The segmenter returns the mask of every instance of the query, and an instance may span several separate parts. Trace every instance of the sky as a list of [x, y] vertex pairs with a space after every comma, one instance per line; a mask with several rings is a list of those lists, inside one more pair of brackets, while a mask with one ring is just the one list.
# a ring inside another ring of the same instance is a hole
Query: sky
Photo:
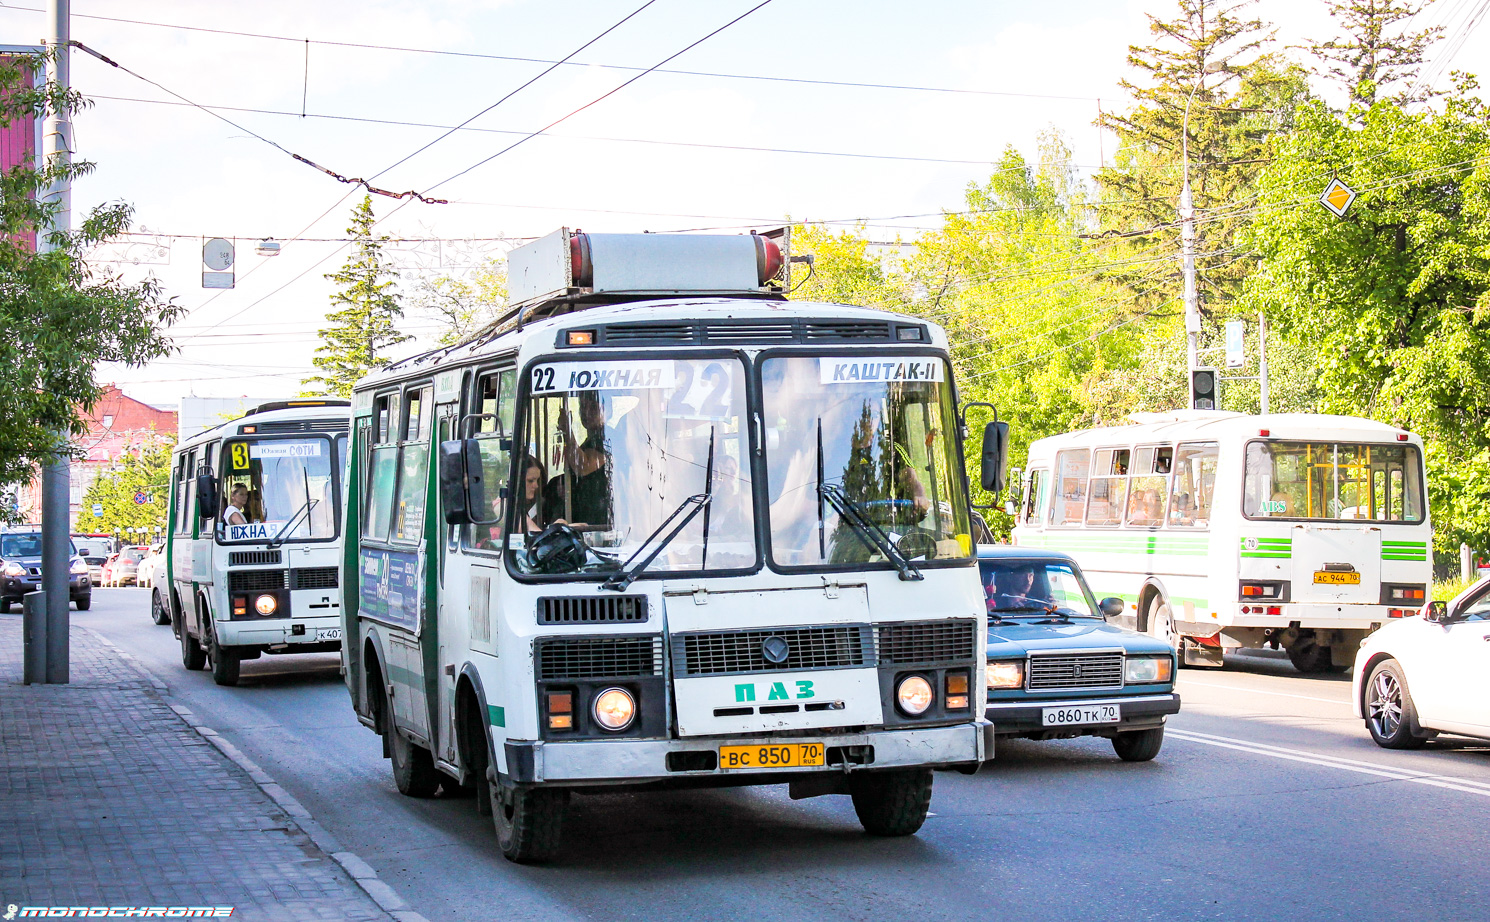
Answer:
[[[97, 377], [157, 406], [189, 396], [293, 396], [307, 376], [334, 285], [323, 277], [343, 264], [350, 211], [362, 193], [291, 157], [295, 153], [344, 176], [371, 178], [382, 189], [429, 191], [448, 205], [373, 196], [379, 231], [389, 235], [406, 294], [421, 276], [461, 273], [521, 241], [565, 226], [597, 232], [716, 230], [731, 234], [798, 220], [857, 223], [875, 241], [911, 240], [960, 205], [968, 183], [983, 182], [1008, 144], [1032, 157], [1041, 131], [1063, 131], [1084, 174], [1111, 158], [1116, 140], [1093, 127], [1100, 109], [1123, 108], [1128, 45], [1150, 43], [1147, 15], [1172, 16], [1174, 0], [1054, 0], [1042, 4], [1001, 0], [768, 0], [655, 0], [636, 13], [646, 0], [258, 0], [207, 5], [189, 0], [73, 0], [73, 38], [118, 63], [118, 69], [74, 49], [71, 82], [94, 104], [75, 119], [75, 148], [97, 168], [74, 186], [74, 213], [117, 200], [134, 207], [136, 235], [93, 254], [98, 266], [134, 280], [152, 273], [188, 312], [170, 331], [177, 351], [142, 368], [102, 366]], [[1335, 34], [1322, 2], [1258, 0], [1254, 14], [1277, 25], [1278, 48]], [[0, 0], [0, 43], [35, 44], [44, 36], [43, 0]], [[215, 236], [236, 242], [235, 289], [202, 289], [202, 241]], [[1490, 29], [1471, 31], [1448, 67], [1490, 76]], [[505, 147], [611, 91], [697, 41], [696, 46], [541, 135], [501, 154]], [[606, 36], [447, 138], [439, 135], [495, 103], [614, 25]], [[435, 322], [412, 306], [401, 328], [417, 336], [400, 354], [427, 347]], [[1456, 25], [1481, 1], [1439, 0], [1425, 15]], [[269, 236], [282, 242], [279, 256], [259, 256], [254, 245]], [[230, 124], [186, 102], [216, 109]]]

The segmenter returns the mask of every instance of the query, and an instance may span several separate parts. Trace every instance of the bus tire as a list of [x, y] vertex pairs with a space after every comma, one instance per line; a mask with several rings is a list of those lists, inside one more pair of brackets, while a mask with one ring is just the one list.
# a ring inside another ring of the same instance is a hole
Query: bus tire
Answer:
[[569, 791], [562, 789], [507, 786], [488, 781], [491, 787], [494, 823], [500, 849], [508, 860], [521, 864], [544, 862], [556, 857], [561, 846], [563, 822], [569, 800]]
[[1317, 644], [1311, 634], [1286, 649], [1290, 661], [1299, 672], [1306, 674], [1325, 674], [1335, 671], [1331, 647]]
[[204, 622], [207, 632], [207, 656], [210, 661], [213, 679], [217, 685], [231, 687], [238, 685], [240, 677], [241, 657], [236, 649], [223, 647], [218, 643], [212, 623], [210, 613], [205, 613]]
[[1158, 755], [1163, 744], [1164, 726], [1143, 730], [1120, 732], [1112, 736], [1112, 744], [1116, 753], [1122, 761], [1137, 762], [1150, 761]]
[[192, 671], [199, 671], [204, 668], [206, 660], [205, 653], [196, 640], [192, 638], [184, 622], [180, 627], [180, 637], [182, 653], [182, 662], [185, 669]]
[[933, 784], [933, 772], [929, 769], [904, 769], [900, 770], [852, 772], [849, 777], [850, 794], [856, 814], [866, 832], [871, 835], [891, 837], [912, 835], [920, 829], [928, 814]]
[[1154, 595], [1150, 601], [1147, 622], [1148, 633], [1156, 639], [1166, 642], [1179, 653], [1183, 640], [1175, 628], [1170, 605], [1162, 595]]
[[386, 730], [395, 785], [402, 795], [418, 798], [433, 797], [440, 785], [441, 775], [436, 769], [429, 750], [405, 738], [389, 721]]
[[151, 615], [153, 622], [157, 625], [165, 625], [170, 623], [170, 615], [159, 592], [157, 591], [152, 591], [151, 610]]

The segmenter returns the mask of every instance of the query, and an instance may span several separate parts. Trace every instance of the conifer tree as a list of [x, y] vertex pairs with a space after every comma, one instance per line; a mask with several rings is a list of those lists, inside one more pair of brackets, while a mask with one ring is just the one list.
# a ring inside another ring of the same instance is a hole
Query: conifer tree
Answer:
[[1315, 43], [1310, 49], [1326, 66], [1323, 74], [1344, 85], [1353, 101], [1369, 106], [1377, 100], [1383, 88], [1396, 84], [1403, 87], [1395, 99], [1400, 105], [1426, 98], [1426, 90], [1414, 90], [1414, 83], [1427, 50], [1443, 33], [1442, 25], [1411, 31], [1406, 30], [1410, 20], [1430, 4], [1433, 0], [1325, 0], [1331, 16], [1338, 22], [1345, 34], [1329, 41]]
[[402, 318], [403, 311], [396, 292], [397, 274], [382, 251], [388, 237], [374, 234], [374, 219], [370, 196], [366, 196], [354, 209], [348, 235], [353, 238], [352, 251], [341, 269], [324, 277], [340, 286], [331, 296], [332, 304], [340, 307], [326, 316], [335, 325], [318, 331], [322, 341], [312, 362], [323, 372], [304, 381], [308, 385], [318, 385], [321, 392], [349, 398], [355, 382], [373, 370], [391, 363], [384, 350], [413, 338], [397, 329], [396, 322]]

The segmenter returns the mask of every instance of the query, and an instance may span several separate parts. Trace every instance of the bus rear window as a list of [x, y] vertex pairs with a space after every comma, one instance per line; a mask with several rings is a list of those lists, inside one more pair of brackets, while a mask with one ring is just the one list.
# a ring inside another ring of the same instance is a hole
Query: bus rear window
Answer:
[[1274, 518], [1337, 521], [1379, 521], [1417, 523], [1423, 521], [1422, 464], [1417, 446], [1406, 444], [1359, 444], [1324, 442], [1253, 442], [1247, 444], [1243, 512], [1249, 518]]

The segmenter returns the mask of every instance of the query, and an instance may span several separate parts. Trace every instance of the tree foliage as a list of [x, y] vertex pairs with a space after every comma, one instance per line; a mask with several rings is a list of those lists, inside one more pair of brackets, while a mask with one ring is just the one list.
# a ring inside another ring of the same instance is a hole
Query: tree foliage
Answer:
[[391, 364], [385, 350], [413, 338], [398, 329], [397, 323], [404, 315], [397, 293], [397, 273], [382, 250], [389, 237], [375, 234], [371, 198], [369, 194], [353, 209], [352, 223], [347, 232], [353, 240], [347, 262], [336, 272], [324, 276], [340, 287], [331, 295], [332, 304], [339, 307], [325, 317], [334, 324], [317, 332], [322, 341], [312, 361], [323, 372], [303, 382], [329, 394], [350, 398], [355, 382], [373, 370]]
[[493, 259], [466, 277], [446, 275], [423, 278], [416, 286], [412, 299], [416, 308], [432, 318], [438, 324], [437, 345], [449, 345], [463, 341], [496, 321], [507, 304], [507, 279], [505, 262]]
[[1369, 106], [1376, 102], [1382, 90], [1395, 84], [1402, 84], [1402, 90], [1393, 98], [1399, 105], [1420, 101], [1428, 94], [1420, 90], [1414, 93], [1414, 84], [1427, 50], [1443, 33], [1442, 25], [1413, 30], [1408, 28], [1412, 19], [1433, 0], [1324, 0], [1330, 14], [1344, 31], [1344, 35], [1312, 45], [1312, 52], [1321, 61], [1325, 73], [1346, 89], [1352, 101]]
[[[172, 345], [163, 330], [183, 312], [153, 278], [129, 284], [111, 270], [85, 262], [84, 254], [130, 228], [132, 209], [123, 203], [110, 203], [91, 210], [74, 230], [46, 231], [59, 205], [45, 197], [52, 185], [90, 173], [93, 164], [78, 160], [67, 167], [51, 162], [39, 169], [23, 163], [0, 175], [0, 331], [0, 479], [0, 483], [29, 480], [35, 467], [68, 450], [57, 434], [80, 435], [87, 431], [86, 413], [101, 393], [94, 376], [96, 362], [106, 361], [140, 365], [169, 352]], [[85, 99], [50, 82], [32, 87], [29, 74], [41, 71], [42, 59], [21, 57], [0, 62], [0, 124], [45, 113], [48, 107], [75, 113], [86, 105]], [[37, 253], [32, 240], [45, 241], [48, 252]]]
[[[91, 518], [91, 512], [85, 512], [82, 524], [91, 529], [118, 535], [127, 534], [129, 529], [145, 529], [151, 534], [166, 527], [169, 508], [169, 485], [174, 437], [162, 434], [143, 439], [127, 449], [120, 461], [101, 473], [84, 495], [83, 506], [88, 510], [95, 504], [102, 505], [102, 518]], [[136, 493], [144, 493], [149, 501], [141, 505], [135, 502]]]

